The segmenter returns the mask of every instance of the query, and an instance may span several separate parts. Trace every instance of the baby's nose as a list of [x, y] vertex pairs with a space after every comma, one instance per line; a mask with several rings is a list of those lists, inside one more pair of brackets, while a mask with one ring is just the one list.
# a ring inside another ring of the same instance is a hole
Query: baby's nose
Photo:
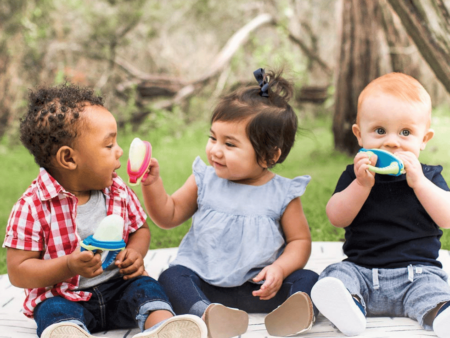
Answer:
[[120, 158], [123, 154], [123, 150], [119, 145], [118, 147], [117, 156], [118, 154], [117, 158]]
[[399, 144], [399, 140], [397, 136], [398, 135], [389, 135], [385, 140], [384, 145], [388, 147], [398, 147], [400, 143]]
[[219, 158], [223, 156], [223, 151], [220, 145], [217, 144], [212, 148], [212, 152], [214, 156]]

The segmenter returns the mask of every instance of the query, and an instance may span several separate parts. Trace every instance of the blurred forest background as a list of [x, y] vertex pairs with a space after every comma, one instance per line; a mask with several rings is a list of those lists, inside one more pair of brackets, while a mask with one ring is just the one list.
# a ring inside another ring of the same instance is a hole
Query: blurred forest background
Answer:
[[[291, 103], [297, 111], [302, 129], [295, 147], [285, 163], [275, 168], [276, 173], [289, 177], [308, 174], [314, 178], [302, 200], [314, 240], [343, 240], [343, 231], [330, 226], [325, 214], [325, 206], [345, 165], [350, 163], [358, 147], [350, 129], [356, 115], [356, 104], [359, 93], [372, 79], [392, 71], [401, 71], [418, 79], [430, 93], [434, 107], [432, 126], [437, 134], [420, 158], [426, 164], [440, 164], [450, 171], [450, 141], [446, 137], [450, 131], [449, 97], [450, 87], [450, 2], [442, 0], [226, 0], [96, 0], [0, 0], [0, 175], [0, 231], [3, 235], [12, 206], [38, 174], [38, 168], [18, 140], [19, 119], [26, 111], [28, 90], [43, 84], [51, 85], [69, 82], [93, 88], [105, 98], [105, 105], [116, 117], [120, 130], [119, 143], [125, 151], [119, 173], [125, 180], [128, 145], [135, 136], [151, 141], [162, 169], [162, 176], [169, 193], [179, 188], [191, 172], [191, 165], [196, 155], [204, 157], [210, 114], [219, 97], [239, 86], [256, 84], [252, 73], [256, 68], [284, 69], [287, 77], [295, 84], [296, 94]], [[177, 246], [191, 224], [187, 222], [175, 230], [164, 231], [151, 224], [153, 236], [151, 248]], [[0, 249], [0, 273], [5, 273], [5, 249]], [[444, 232], [443, 248], [450, 249], [450, 235]], [[136, 193], [143, 198], [138, 187]], [[444, 169], [444, 177], [450, 178]]]

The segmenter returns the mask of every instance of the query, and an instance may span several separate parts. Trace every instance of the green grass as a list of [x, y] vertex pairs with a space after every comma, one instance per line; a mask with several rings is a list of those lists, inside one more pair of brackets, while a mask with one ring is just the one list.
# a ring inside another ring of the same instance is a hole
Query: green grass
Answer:
[[[273, 170], [278, 174], [291, 178], [301, 175], [311, 175], [312, 179], [302, 199], [304, 210], [310, 226], [313, 241], [339, 241], [344, 239], [344, 230], [333, 227], [329, 222], [325, 213], [325, 206], [335, 187], [337, 180], [347, 164], [351, 163], [353, 159], [333, 150], [333, 137], [331, 131], [331, 118], [302, 121], [302, 125], [306, 131], [299, 135], [295, 145], [286, 161]], [[161, 168], [161, 173], [167, 192], [172, 193], [178, 189], [192, 172], [191, 165], [196, 156], [200, 156], [206, 163], [205, 148], [209, 127], [205, 124], [198, 124], [191, 127], [179, 137], [168, 136], [162, 128], [145, 134], [122, 133], [117, 140], [124, 150], [124, 154], [121, 160], [122, 166], [118, 172], [122, 178], [127, 179], [125, 168], [129, 145], [134, 136], [149, 140], [152, 144], [154, 157], [158, 158]], [[0, 145], [0, 194], [2, 203], [0, 205], [0, 234], [4, 234], [8, 218], [13, 205], [37, 175], [39, 170], [33, 159], [22, 146], [11, 147], [4, 140]], [[436, 136], [421, 155], [421, 162], [429, 164], [441, 164], [447, 170], [442, 173], [449, 183], [450, 181], [450, 118], [441, 110], [434, 113], [432, 125], [436, 132]], [[177, 246], [190, 226], [190, 221], [172, 230], [163, 230], [157, 227], [149, 220], [152, 236], [150, 249]], [[0, 249], [0, 274], [6, 273], [6, 249]], [[443, 248], [450, 249], [450, 231], [445, 231], [442, 240]], [[140, 187], [133, 188], [142, 202]]]

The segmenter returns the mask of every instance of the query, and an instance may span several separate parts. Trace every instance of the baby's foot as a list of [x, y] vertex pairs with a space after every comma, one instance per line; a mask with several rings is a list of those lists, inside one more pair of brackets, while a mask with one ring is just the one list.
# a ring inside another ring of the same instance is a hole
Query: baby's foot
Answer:
[[202, 319], [196, 316], [192, 315], [178, 315], [180, 316], [175, 316], [163, 321], [144, 331], [140, 333], [133, 336], [133, 338], [153, 338], [168, 337], [191, 338], [207, 338], [207, 329], [205, 324]]
[[59, 323], [53, 324], [47, 327], [42, 333], [41, 338], [54, 338], [81, 337], [85, 338], [96, 337], [91, 335], [82, 328], [74, 323], [68, 322], [61, 322]]
[[268, 332], [271, 336], [288, 336], [309, 330], [312, 327], [314, 320], [313, 306], [310, 298], [305, 292], [297, 292], [289, 297], [284, 303], [270, 313], [265, 318], [265, 325]]
[[227, 307], [221, 304], [214, 303], [209, 305], [205, 312], [204, 316], [208, 331], [208, 338], [229, 338], [241, 335], [247, 331], [249, 319], [248, 314], [244, 311]]
[[348, 336], [354, 336], [358, 335], [364, 331], [366, 326], [366, 320], [364, 312], [356, 303], [354, 299], [344, 285], [339, 279], [331, 277], [325, 277], [317, 282], [312, 289], [311, 294], [312, 301], [321, 313], [328, 319], [343, 333]]
[[433, 329], [436, 334], [439, 338], [449, 338], [450, 336], [450, 302], [448, 302], [442, 306], [433, 322]]

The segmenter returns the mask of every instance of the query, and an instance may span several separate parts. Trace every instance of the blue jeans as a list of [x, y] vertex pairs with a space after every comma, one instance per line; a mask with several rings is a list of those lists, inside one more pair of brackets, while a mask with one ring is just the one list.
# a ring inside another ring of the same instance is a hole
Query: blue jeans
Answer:
[[330, 265], [321, 273], [320, 278], [333, 277], [341, 280], [350, 293], [359, 297], [360, 301], [368, 316], [384, 316], [407, 317], [417, 320], [421, 326], [428, 330], [432, 330], [432, 326], [424, 321], [427, 314], [439, 304], [450, 300], [450, 289], [446, 272], [436, 266], [411, 265], [404, 268], [382, 269], [370, 269], [362, 267], [350, 262], [345, 261]]
[[79, 325], [88, 332], [95, 332], [108, 330], [140, 327], [143, 331], [145, 321], [151, 312], [157, 310], [167, 310], [174, 314], [168, 298], [159, 284], [152, 278], [145, 275], [127, 280], [116, 278], [84, 290], [92, 293], [92, 297], [87, 301], [73, 302], [59, 296], [50, 298], [39, 304], [34, 311], [34, 317], [37, 324], [37, 334], [39, 338], [46, 327], [59, 322], [68, 321]]
[[[309, 270], [298, 270], [294, 272], [286, 278], [276, 296], [268, 300], [261, 300], [257, 297], [253, 296], [252, 292], [260, 289], [261, 285], [249, 282], [237, 287], [219, 287], [211, 285], [200, 278], [195, 272], [181, 265], [176, 265], [169, 268], [162, 273], [158, 280], [166, 292], [173, 306], [174, 311], [179, 315], [184, 314], [192, 314], [201, 317], [208, 306], [212, 303], [219, 303], [229, 307], [237, 308], [245, 311], [249, 313], [268, 313], [275, 309], [280, 305], [291, 295], [297, 292], [301, 291], [306, 293], [310, 296], [311, 289], [318, 279], [318, 275], [314, 272]], [[317, 311], [314, 307], [314, 311], [317, 316]]]

